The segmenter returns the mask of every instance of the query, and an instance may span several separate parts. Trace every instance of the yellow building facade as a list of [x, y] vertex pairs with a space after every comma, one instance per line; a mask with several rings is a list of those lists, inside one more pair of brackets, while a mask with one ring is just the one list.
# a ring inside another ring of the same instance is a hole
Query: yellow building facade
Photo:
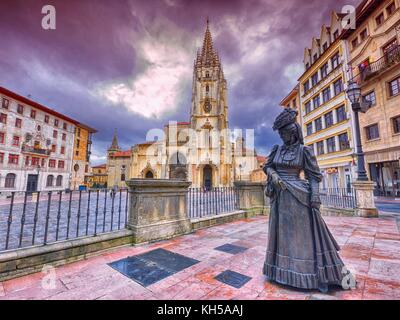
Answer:
[[304, 64], [305, 70], [299, 79], [299, 93], [301, 105], [300, 115], [305, 144], [313, 147], [316, 156], [323, 176], [322, 188], [343, 188], [350, 189], [352, 180], [355, 179], [355, 162], [352, 115], [344, 88], [348, 80], [347, 71], [347, 63], [348, 59], [345, 42], [340, 38], [344, 31], [342, 25], [340, 17], [336, 12], [331, 13], [331, 23], [329, 27], [322, 25], [319, 38], [313, 38], [311, 47], [304, 50]]
[[86, 175], [86, 184], [91, 188], [103, 188], [107, 187], [107, 183], [108, 177], [107, 172], [107, 168], [106, 164], [102, 164], [100, 165], [94, 166], [92, 167], [92, 171], [90, 175]]
[[400, 56], [400, 0], [370, 1], [361, 4], [357, 10], [357, 28], [346, 32], [345, 37], [350, 56], [351, 73], [355, 81], [360, 85], [364, 101], [368, 100], [373, 104], [366, 112], [360, 115], [360, 125], [362, 145], [365, 156], [366, 166], [370, 179], [374, 181], [376, 195], [391, 196], [400, 196], [400, 190]]
[[74, 140], [73, 157], [71, 179], [71, 187], [74, 191], [80, 187], [78, 186], [88, 186], [84, 177], [90, 174], [90, 160], [92, 141], [93, 134], [97, 132], [96, 130], [87, 126], [82, 124], [78, 124], [75, 128]]

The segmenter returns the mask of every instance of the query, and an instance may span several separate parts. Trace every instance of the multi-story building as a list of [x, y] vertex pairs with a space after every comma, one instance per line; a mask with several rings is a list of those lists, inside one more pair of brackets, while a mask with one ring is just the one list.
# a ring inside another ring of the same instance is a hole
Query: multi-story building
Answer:
[[75, 127], [79, 125], [79, 122], [40, 104], [7, 89], [0, 87], [0, 192], [6, 195], [13, 191], [27, 191], [32, 192], [71, 188], [71, 178]]
[[92, 139], [93, 134], [97, 132], [96, 130], [80, 123], [75, 126], [73, 157], [71, 188], [75, 190], [82, 186], [86, 186], [85, 180], [85, 176], [89, 175], [90, 157], [91, 153]]
[[370, 0], [363, 1], [357, 9], [356, 28], [347, 30], [343, 37], [347, 42], [350, 58], [349, 62], [354, 80], [360, 85], [364, 100], [369, 100], [372, 105], [364, 114], [360, 114], [360, 125], [362, 145], [365, 155], [366, 167], [370, 178], [374, 181], [376, 195], [399, 196], [400, 192], [400, 97], [400, 0]]
[[350, 188], [351, 182], [355, 177], [355, 161], [352, 115], [349, 102], [344, 91], [344, 84], [348, 81], [347, 70], [347, 63], [348, 59], [345, 40], [340, 39], [344, 32], [340, 16], [332, 11], [330, 27], [322, 26], [319, 38], [313, 38], [311, 48], [305, 48], [304, 59], [305, 71], [299, 79], [299, 87], [301, 106], [300, 112], [305, 144], [313, 147], [323, 176], [323, 188]]

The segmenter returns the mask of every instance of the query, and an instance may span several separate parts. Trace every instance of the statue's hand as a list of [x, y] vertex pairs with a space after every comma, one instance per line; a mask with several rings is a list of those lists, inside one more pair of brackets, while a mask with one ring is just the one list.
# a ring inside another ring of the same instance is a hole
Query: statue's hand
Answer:
[[279, 190], [279, 189], [284, 190], [288, 189], [287, 188], [285, 183], [281, 179], [278, 174], [274, 173], [271, 177], [272, 178], [272, 182], [275, 188]]
[[310, 206], [311, 204], [311, 208], [319, 210], [321, 205], [322, 204], [318, 201], [311, 201]]

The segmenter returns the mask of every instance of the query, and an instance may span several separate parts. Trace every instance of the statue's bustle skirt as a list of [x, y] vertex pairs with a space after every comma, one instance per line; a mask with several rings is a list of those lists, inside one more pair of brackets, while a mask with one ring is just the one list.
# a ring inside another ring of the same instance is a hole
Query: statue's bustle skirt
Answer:
[[308, 207], [298, 201], [288, 190], [280, 192], [271, 203], [271, 208], [269, 226], [268, 246], [263, 271], [269, 280], [282, 284], [304, 289], [317, 289], [320, 283], [340, 285], [343, 277], [342, 273], [344, 265], [338, 253], [340, 249], [321, 216], [319, 211]]

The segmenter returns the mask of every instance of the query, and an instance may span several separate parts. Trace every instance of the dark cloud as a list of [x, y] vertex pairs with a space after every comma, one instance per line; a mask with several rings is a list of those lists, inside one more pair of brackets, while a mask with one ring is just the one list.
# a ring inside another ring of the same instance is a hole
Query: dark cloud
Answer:
[[[183, 49], [191, 53], [192, 57], [186, 68], [191, 72], [196, 50], [195, 45], [201, 43], [205, 26], [205, 18], [209, 15], [215, 46], [220, 54], [228, 82], [231, 127], [256, 129], [256, 146], [265, 153], [279, 140], [269, 127], [273, 118], [279, 111], [279, 102], [290, 90], [298, 76], [304, 48], [310, 45], [312, 36], [318, 36], [322, 23], [329, 24], [331, 10], [340, 10], [344, 4], [358, 4], [358, 0], [268, 0], [198, 1], [176, 0], [141, 1], [75, 0], [64, 1], [59, 0], [1, 0], [0, 5], [0, 27], [2, 48], [0, 52], [0, 85], [32, 98], [98, 129], [99, 133], [95, 135], [94, 147], [96, 156], [104, 154], [112, 136], [114, 128], [118, 128], [121, 145], [126, 148], [135, 143], [145, 140], [147, 130], [162, 127], [170, 119], [181, 121], [188, 119], [191, 101], [191, 76], [183, 76], [177, 89], [176, 108], [157, 117], [145, 118], [94, 94], [94, 89], [112, 83], [129, 83], [151, 67], [158, 67], [157, 62], [144, 60], [142, 42], [145, 36], [150, 41], [168, 45], [176, 45], [177, 56]], [[47, 4], [53, 4], [57, 10], [57, 30], [45, 32], [41, 27], [41, 7]], [[257, 57], [257, 50], [262, 51]], [[295, 71], [288, 72], [289, 67]]]

